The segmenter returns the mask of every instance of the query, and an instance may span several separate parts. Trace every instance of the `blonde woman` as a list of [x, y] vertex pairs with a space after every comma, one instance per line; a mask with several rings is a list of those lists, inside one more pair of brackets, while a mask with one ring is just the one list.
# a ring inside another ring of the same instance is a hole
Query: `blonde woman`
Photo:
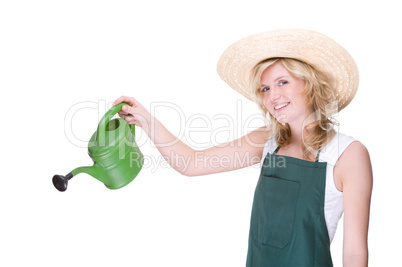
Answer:
[[[196, 151], [176, 138], [134, 98], [122, 96], [113, 103], [127, 102], [132, 106], [124, 106], [120, 114], [128, 123], [135, 124], [144, 130], [173, 168], [184, 175], [195, 176], [234, 170], [256, 164], [255, 159], [261, 162], [261, 172], [255, 192], [251, 217], [247, 263], [247, 267], [284, 266], [310, 267], [317, 266], [333, 266], [330, 251], [330, 244], [334, 236], [339, 219], [344, 212], [343, 255], [344, 266], [368, 266], [368, 249], [367, 240], [372, 182], [372, 170], [368, 151], [364, 145], [351, 137], [335, 131], [332, 116], [348, 105], [354, 96], [358, 87], [358, 71], [354, 61], [347, 51], [331, 39], [316, 32], [305, 30], [277, 30], [246, 37], [230, 46], [223, 54], [218, 63], [218, 73], [231, 87], [258, 104], [267, 120], [265, 126], [227, 144]], [[183, 158], [191, 159], [190, 164], [183, 169]], [[194, 164], [201, 156], [206, 165]], [[216, 164], [217, 159], [224, 159], [224, 164]]]

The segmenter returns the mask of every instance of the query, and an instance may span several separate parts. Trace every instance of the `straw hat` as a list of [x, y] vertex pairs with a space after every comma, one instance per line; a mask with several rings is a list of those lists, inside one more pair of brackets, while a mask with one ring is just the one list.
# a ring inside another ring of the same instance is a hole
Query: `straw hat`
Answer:
[[266, 32], [249, 36], [238, 41], [227, 48], [222, 55], [218, 63], [217, 70], [221, 78], [234, 89], [249, 99], [254, 101], [254, 96], [249, 84], [250, 72], [254, 66], [265, 59], [281, 57], [286, 58], [294, 58], [309, 64], [317, 70], [324, 73], [331, 75], [337, 80], [338, 84], [336, 88], [334, 88], [339, 111], [348, 105], [355, 95], [358, 88], [359, 78], [358, 70], [356, 64], [350, 54], [340, 45], [328, 37], [320, 33], [308, 30], [294, 29], [285, 29]]

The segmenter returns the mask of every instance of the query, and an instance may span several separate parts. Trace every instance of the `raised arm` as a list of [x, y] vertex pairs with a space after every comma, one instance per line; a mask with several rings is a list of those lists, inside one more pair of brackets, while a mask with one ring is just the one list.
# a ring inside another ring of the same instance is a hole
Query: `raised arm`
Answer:
[[130, 97], [122, 96], [115, 101], [114, 106], [121, 102], [126, 102], [132, 106], [123, 106], [123, 110], [118, 114], [129, 123], [141, 127], [157, 147], [160, 153], [175, 170], [186, 176], [196, 176], [229, 171], [246, 167], [260, 162], [264, 145], [267, 140], [268, 132], [262, 127], [236, 140], [200, 151], [194, 150], [171, 133], [166, 128], [161, 122], [154, 117], [136, 100]]
[[344, 152], [338, 160], [338, 163], [334, 170], [334, 175], [340, 178], [344, 201], [344, 227], [343, 250], [343, 267], [364, 267], [368, 266], [368, 249], [367, 240], [369, 221], [370, 204], [373, 180], [371, 163], [368, 151], [360, 142], [353, 142]]

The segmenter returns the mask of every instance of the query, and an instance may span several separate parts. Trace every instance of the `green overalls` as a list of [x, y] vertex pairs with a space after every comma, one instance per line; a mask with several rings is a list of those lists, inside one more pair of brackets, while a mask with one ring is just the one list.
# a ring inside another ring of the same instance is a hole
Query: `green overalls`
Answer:
[[315, 162], [308, 161], [286, 156], [276, 155], [279, 145], [273, 154], [268, 153], [264, 160], [259, 180], [255, 192], [251, 218], [248, 253], [246, 267], [333, 267], [330, 251], [330, 243], [324, 215], [324, 206], [327, 162], [318, 162], [319, 152]]

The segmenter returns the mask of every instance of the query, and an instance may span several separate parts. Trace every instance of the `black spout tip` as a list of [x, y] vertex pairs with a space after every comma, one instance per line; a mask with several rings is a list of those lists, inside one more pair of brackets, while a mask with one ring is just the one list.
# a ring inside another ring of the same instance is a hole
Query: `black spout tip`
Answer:
[[54, 175], [52, 180], [53, 184], [57, 190], [61, 191], [62, 192], [66, 191], [68, 183], [68, 180], [72, 178], [72, 174], [70, 173], [65, 176], [59, 175]]

